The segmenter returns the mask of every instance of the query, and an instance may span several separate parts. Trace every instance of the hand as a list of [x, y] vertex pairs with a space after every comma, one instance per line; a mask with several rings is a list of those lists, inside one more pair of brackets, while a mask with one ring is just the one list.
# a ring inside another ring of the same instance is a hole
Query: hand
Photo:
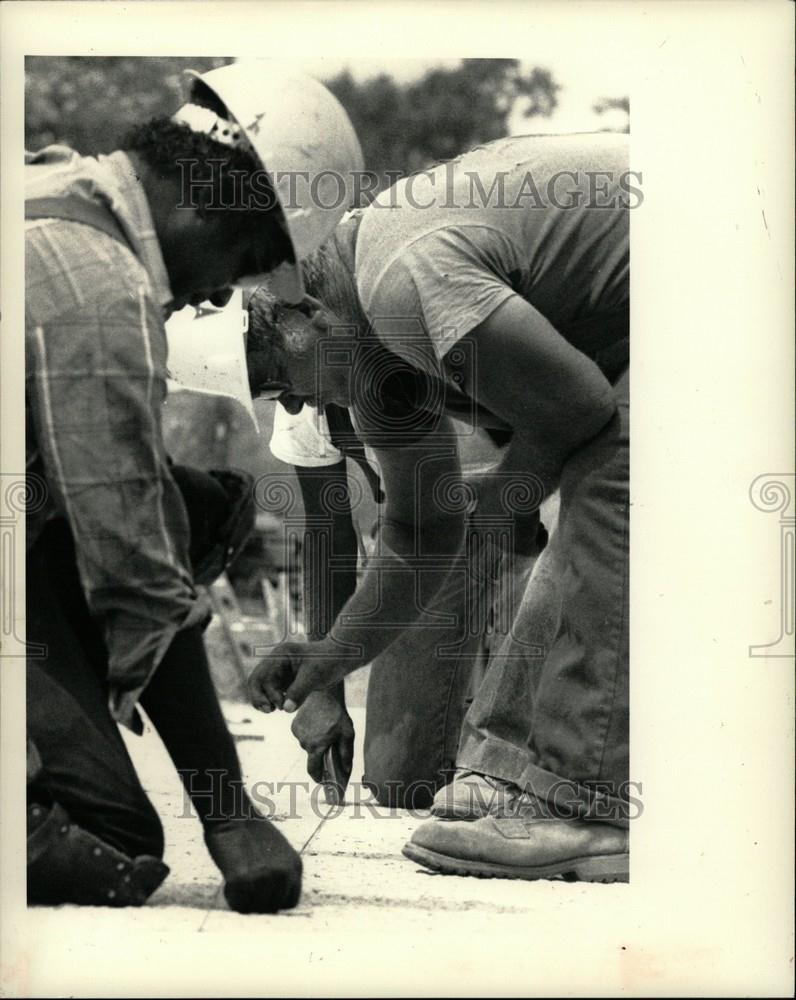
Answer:
[[295, 712], [311, 692], [327, 688], [343, 678], [347, 670], [338, 655], [330, 654], [326, 649], [323, 642], [283, 642], [264, 658], [254, 669], [248, 680], [249, 697], [254, 708], [267, 713], [278, 707], [288, 712]]
[[324, 753], [330, 746], [337, 744], [343, 769], [343, 791], [347, 784], [352, 770], [355, 732], [352, 721], [340, 696], [329, 691], [317, 691], [310, 694], [295, 716], [291, 725], [291, 731], [307, 754], [307, 771], [314, 781], [321, 783], [323, 779]]

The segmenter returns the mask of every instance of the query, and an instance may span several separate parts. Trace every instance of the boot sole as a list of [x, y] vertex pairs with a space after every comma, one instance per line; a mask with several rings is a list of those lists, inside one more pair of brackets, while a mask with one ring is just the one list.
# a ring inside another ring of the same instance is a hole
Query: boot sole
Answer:
[[570, 859], [552, 864], [536, 866], [515, 866], [461, 859], [440, 854], [431, 850], [409, 843], [402, 848], [404, 856], [424, 867], [447, 874], [485, 878], [499, 878], [521, 880], [547, 879], [560, 876], [566, 880], [609, 884], [629, 882], [629, 854], [600, 855]]

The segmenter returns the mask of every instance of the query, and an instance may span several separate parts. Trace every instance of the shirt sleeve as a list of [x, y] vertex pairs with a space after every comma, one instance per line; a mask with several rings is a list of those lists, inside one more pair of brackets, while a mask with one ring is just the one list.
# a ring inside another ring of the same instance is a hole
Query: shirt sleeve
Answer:
[[201, 620], [207, 609], [194, 590], [190, 571], [188, 518], [181, 495], [170, 473], [161, 433], [161, 408], [166, 392], [166, 339], [161, 318], [143, 286], [110, 302], [89, 304], [30, 331], [32, 363], [28, 388], [38, 449], [55, 503], [68, 519], [75, 543], [78, 568], [89, 609], [102, 623], [108, 650], [112, 708], [119, 721], [129, 722], [138, 696], [178, 631]]
[[419, 310], [423, 326], [433, 345], [437, 358], [441, 359], [454, 344], [482, 322], [504, 302], [515, 294], [511, 284], [511, 274], [516, 266], [516, 249], [507, 237], [492, 227], [480, 226], [453, 226], [433, 231], [409, 244], [380, 275], [376, 288], [367, 297], [370, 303], [369, 314], [378, 333], [381, 320], [410, 316]]

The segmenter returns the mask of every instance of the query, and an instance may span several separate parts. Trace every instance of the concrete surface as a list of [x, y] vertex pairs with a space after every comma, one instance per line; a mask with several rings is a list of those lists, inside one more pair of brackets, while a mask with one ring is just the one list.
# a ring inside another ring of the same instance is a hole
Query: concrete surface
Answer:
[[[542, 942], [552, 931], [567, 933], [571, 905], [598, 901], [604, 919], [620, 916], [627, 887], [540, 882], [530, 883], [443, 876], [423, 871], [401, 855], [402, 846], [425, 815], [376, 807], [365, 789], [353, 784], [345, 808], [331, 811], [306, 774], [304, 755], [289, 732], [289, 717], [279, 713], [266, 717], [241, 704], [224, 702], [225, 713], [239, 749], [248, 786], [267, 794], [274, 821], [303, 856], [305, 877], [301, 903], [295, 910], [272, 916], [241, 916], [227, 910], [220, 878], [204, 848], [199, 822], [190, 812], [177, 777], [154, 731], [127, 740], [141, 778], [164, 822], [170, 875], [145, 908], [125, 911], [71, 907], [30, 909], [26, 915], [29, 940], [49, 943], [29, 973], [33, 995], [348, 995], [363, 989], [371, 995], [480, 995], [496, 976], [503, 985], [520, 976], [522, 996], [533, 990], [535, 964], [543, 958]], [[351, 714], [360, 734], [364, 726], [364, 676], [350, 685]], [[48, 962], [64, 961], [76, 981], [69, 985], [59, 973], [58, 988], [51, 986]], [[590, 928], [588, 950], [600, 943], [600, 928]], [[362, 774], [360, 739], [353, 778]], [[442, 967], [452, 967], [457, 978], [440, 977]]]

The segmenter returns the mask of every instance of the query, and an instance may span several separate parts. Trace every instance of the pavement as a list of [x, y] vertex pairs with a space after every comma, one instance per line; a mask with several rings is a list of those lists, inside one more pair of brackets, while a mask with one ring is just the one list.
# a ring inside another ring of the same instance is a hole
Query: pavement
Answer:
[[[239, 749], [248, 788], [304, 858], [304, 889], [299, 907], [277, 915], [239, 915], [226, 908], [220, 877], [204, 847], [201, 830], [163, 747], [153, 730], [126, 739], [139, 774], [164, 823], [171, 874], [145, 907], [135, 910], [72, 907], [36, 908], [26, 911], [28, 940], [48, 943], [27, 974], [32, 995], [208, 995], [376, 995], [483, 995], [519, 980], [518, 995], [526, 995], [559, 969], [545, 945], [552, 935], [568, 935], [594, 902], [599, 905], [602, 926], [588, 928], [588, 946], [580, 948], [580, 958], [597, 948], [604, 959], [607, 947], [621, 960], [621, 942], [603, 940], [625, 903], [627, 886], [603, 886], [544, 881], [534, 883], [446, 876], [425, 871], [403, 857], [400, 849], [427, 814], [377, 807], [368, 791], [354, 779], [344, 807], [330, 808], [305, 771], [305, 757], [289, 731], [290, 717], [282, 713], [265, 716], [240, 703], [224, 701], [224, 712]], [[349, 709], [359, 734], [364, 731], [364, 675], [354, 676], [349, 687]], [[566, 994], [581, 980], [587, 995], [598, 995], [587, 964], [565, 972]], [[352, 777], [362, 774], [360, 738]], [[603, 984], [621, 993], [621, 981]]]

